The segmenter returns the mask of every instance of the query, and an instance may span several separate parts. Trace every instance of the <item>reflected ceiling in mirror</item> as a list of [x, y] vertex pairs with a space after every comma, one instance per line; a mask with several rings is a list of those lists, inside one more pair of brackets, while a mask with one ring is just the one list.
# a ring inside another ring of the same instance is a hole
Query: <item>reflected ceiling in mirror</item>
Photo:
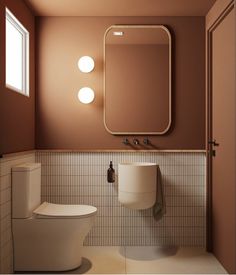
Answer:
[[105, 65], [104, 86], [104, 124], [108, 132], [117, 135], [135, 134], [146, 135], [157, 135], [164, 134], [169, 130], [171, 123], [171, 37], [170, 33], [166, 27], [158, 25], [124, 25], [120, 26], [111, 26], [106, 32], [104, 38], [104, 61]]

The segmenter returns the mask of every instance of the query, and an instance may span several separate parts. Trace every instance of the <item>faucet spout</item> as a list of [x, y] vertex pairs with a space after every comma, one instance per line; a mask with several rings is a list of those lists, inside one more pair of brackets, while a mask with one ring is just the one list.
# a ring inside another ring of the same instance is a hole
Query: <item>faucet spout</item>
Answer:
[[137, 145], [139, 144], [139, 140], [135, 138], [134, 140], [133, 138], [133, 142], [136, 146]]

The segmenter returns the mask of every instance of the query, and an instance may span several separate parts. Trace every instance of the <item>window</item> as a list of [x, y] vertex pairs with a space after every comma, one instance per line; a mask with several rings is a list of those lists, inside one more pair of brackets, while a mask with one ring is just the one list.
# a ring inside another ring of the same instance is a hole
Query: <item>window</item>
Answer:
[[29, 33], [24, 27], [10, 11], [6, 7], [6, 86], [11, 89], [27, 96], [29, 96]]

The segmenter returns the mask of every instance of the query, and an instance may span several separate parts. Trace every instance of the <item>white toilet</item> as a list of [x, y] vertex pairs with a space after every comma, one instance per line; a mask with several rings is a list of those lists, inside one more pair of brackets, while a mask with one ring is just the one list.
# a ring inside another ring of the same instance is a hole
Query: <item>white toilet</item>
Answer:
[[26, 163], [28, 164], [19, 165], [12, 168], [12, 216], [13, 236], [14, 258], [14, 267], [15, 271], [60, 271], [74, 269], [81, 265], [81, 254], [84, 240], [91, 228], [98, 209], [92, 206], [84, 205], [67, 205], [53, 204], [45, 202], [41, 204], [41, 164], [37, 163]]

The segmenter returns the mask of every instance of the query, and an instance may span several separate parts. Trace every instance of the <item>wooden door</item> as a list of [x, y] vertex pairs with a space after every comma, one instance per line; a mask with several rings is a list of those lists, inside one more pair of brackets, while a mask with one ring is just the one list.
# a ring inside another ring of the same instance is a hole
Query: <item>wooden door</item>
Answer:
[[211, 222], [210, 231], [207, 238], [211, 238], [211, 247], [212, 251], [229, 273], [236, 273], [236, 103], [235, 80], [235, 14], [234, 5], [231, 5], [216, 23], [209, 32], [210, 50], [210, 68], [211, 96], [211, 113], [209, 117], [210, 121], [209, 147], [211, 155], [211, 191]]

